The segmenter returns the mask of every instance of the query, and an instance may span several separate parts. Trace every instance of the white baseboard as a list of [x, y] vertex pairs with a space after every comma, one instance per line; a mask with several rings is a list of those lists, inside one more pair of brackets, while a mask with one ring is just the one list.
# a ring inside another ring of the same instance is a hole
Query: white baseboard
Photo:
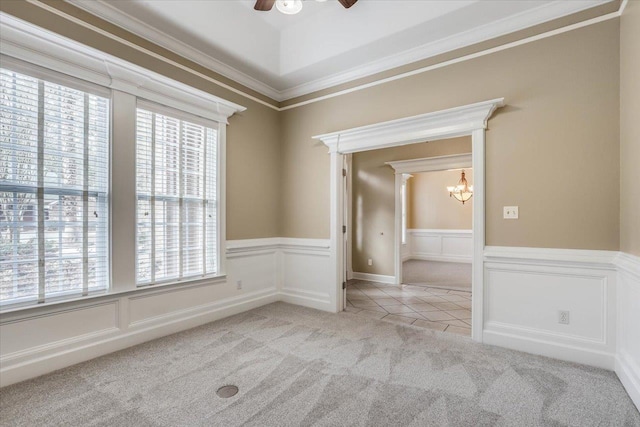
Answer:
[[296, 289], [283, 288], [279, 295], [279, 299], [284, 302], [325, 311], [334, 312], [334, 308], [331, 304], [331, 300], [329, 296], [330, 295]]
[[640, 412], [640, 362], [636, 360], [634, 361], [632, 357], [625, 352], [618, 352], [615, 362], [615, 372], [632, 400]]
[[353, 279], [360, 280], [376, 282], [388, 284], [395, 284], [395, 276], [382, 275], [376, 274], [356, 272], [353, 272]]
[[615, 353], [586, 347], [575, 346], [577, 341], [558, 336], [553, 339], [547, 339], [540, 333], [536, 331], [528, 331], [508, 325], [501, 325], [489, 322], [483, 332], [483, 343], [498, 346], [529, 353], [588, 365], [613, 370], [615, 365]]
[[151, 326], [135, 329], [99, 340], [93, 341], [60, 351], [39, 356], [37, 348], [29, 354], [28, 360], [21, 362], [14, 357], [4, 357], [2, 361], [4, 366], [0, 369], [0, 387], [2, 387], [32, 378], [101, 356], [158, 338], [192, 328], [277, 301], [278, 297], [277, 290], [273, 289], [246, 294], [240, 297], [230, 298], [218, 301], [205, 308], [201, 307], [194, 309], [195, 313], [183, 313], [182, 317], [164, 322], [159, 322]]

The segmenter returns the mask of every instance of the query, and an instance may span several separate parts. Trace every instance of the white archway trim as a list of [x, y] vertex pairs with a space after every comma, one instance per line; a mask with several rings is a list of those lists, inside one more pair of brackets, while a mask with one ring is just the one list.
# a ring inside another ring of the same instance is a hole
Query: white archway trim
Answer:
[[472, 166], [472, 153], [463, 153], [465, 154], [460, 154], [426, 158], [387, 162], [385, 163], [393, 168], [396, 174], [406, 174], [445, 170], [463, 168]]
[[450, 138], [471, 134], [474, 129], [486, 129], [487, 121], [496, 109], [504, 105], [504, 98], [500, 98], [468, 105], [380, 123], [316, 136], [312, 138], [320, 140], [329, 147], [329, 151], [344, 154], [409, 144], [431, 140]]
[[337, 312], [343, 310], [345, 306], [343, 284], [346, 280], [346, 270], [343, 226], [344, 208], [344, 154], [410, 144], [430, 140], [443, 139], [466, 135], [472, 135], [472, 166], [474, 170], [474, 211], [473, 216], [474, 242], [473, 265], [472, 338], [476, 341], [483, 341], [483, 325], [484, 265], [483, 254], [485, 239], [485, 226], [484, 219], [485, 205], [484, 182], [485, 130], [489, 119], [497, 108], [504, 106], [504, 97], [468, 105], [336, 132], [320, 135], [313, 137], [328, 146], [330, 155], [330, 239], [331, 245], [330, 256], [334, 283], [330, 286], [331, 303]]

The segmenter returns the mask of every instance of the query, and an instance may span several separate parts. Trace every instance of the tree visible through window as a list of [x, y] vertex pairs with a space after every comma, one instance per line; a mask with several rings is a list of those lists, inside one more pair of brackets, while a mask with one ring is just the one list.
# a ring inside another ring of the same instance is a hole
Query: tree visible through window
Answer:
[[136, 152], [137, 202], [137, 284], [150, 284], [215, 274], [217, 270], [217, 174], [217, 131], [211, 126], [203, 125], [194, 117], [192, 121], [176, 118], [143, 108], [137, 108], [137, 143]]
[[43, 303], [46, 298], [69, 294], [86, 294], [94, 290], [105, 290], [108, 286], [107, 250], [108, 246], [108, 187], [109, 99], [5, 69], [0, 70], [0, 303], [36, 300]]

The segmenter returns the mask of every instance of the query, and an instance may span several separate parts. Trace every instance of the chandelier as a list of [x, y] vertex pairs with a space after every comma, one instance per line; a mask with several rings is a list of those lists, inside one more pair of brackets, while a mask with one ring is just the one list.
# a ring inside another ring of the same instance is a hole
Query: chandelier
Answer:
[[456, 186], [448, 186], [447, 189], [449, 191], [450, 197], [454, 197], [455, 199], [459, 201], [463, 204], [471, 198], [473, 194], [473, 186], [469, 186], [467, 181], [465, 177], [465, 172], [466, 171], [462, 170], [461, 177]]

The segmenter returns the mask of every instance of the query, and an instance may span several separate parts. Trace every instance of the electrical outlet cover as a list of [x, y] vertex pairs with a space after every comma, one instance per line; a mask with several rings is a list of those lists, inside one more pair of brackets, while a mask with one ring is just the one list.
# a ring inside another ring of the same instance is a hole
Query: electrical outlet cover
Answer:
[[519, 217], [519, 211], [518, 206], [504, 206], [503, 209], [503, 218], [506, 219], [518, 219]]
[[570, 322], [570, 315], [569, 311], [559, 311], [558, 314], [558, 322], [561, 324], [567, 324], [567, 326]]

